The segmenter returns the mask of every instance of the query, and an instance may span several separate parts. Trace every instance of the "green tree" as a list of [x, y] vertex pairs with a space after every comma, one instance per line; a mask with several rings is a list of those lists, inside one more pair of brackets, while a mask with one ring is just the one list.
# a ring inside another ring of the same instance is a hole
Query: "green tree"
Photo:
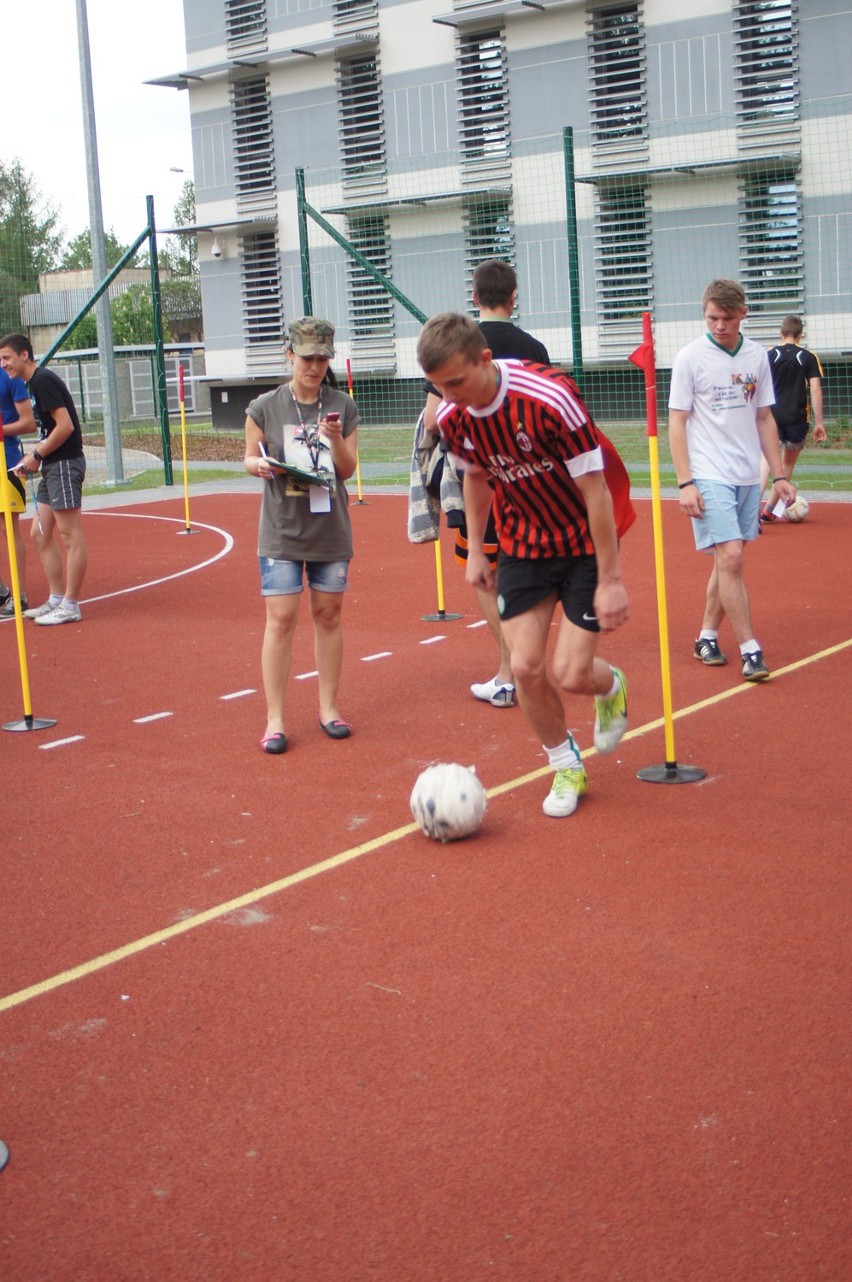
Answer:
[[37, 292], [39, 275], [54, 268], [63, 231], [58, 226], [58, 215], [49, 203], [45, 202], [32, 177], [24, 169], [19, 158], [7, 163], [0, 160], [0, 332], [19, 331], [22, 327], [20, 300], [22, 294]]
[[[83, 270], [92, 268], [92, 255], [89, 229], [85, 229], [72, 238], [64, 248], [59, 263], [59, 268], [63, 270]], [[129, 247], [122, 244], [115, 235], [114, 231], [111, 229], [104, 234], [104, 240], [107, 268], [111, 269], [118, 263]], [[138, 254], [125, 265], [129, 267], [138, 267], [144, 265]]]
[[153, 308], [149, 289], [142, 285], [133, 285], [112, 301], [110, 305], [114, 345], [119, 346], [154, 343]]
[[[187, 278], [198, 274], [198, 254], [197, 235], [193, 232], [171, 236], [158, 254], [158, 260], [161, 270], [169, 270], [174, 277]], [[193, 180], [186, 180], [183, 184], [180, 196], [173, 209], [173, 224], [178, 227], [191, 227], [195, 225], [196, 217], [195, 192]]]

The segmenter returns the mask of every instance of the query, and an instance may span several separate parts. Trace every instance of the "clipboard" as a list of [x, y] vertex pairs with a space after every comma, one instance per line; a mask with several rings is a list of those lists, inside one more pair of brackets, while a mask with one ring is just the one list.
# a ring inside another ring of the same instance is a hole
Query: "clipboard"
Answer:
[[285, 463], [268, 454], [264, 442], [260, 441], [260, 451], [265, 460], [279, 475], [286, 475], [305, 483], [327, 489], [332, 494], [336, 488], [336, 479], [335, 474], [327, 469], [322, 468], [317, 471], [307, 471], [290, 464]]

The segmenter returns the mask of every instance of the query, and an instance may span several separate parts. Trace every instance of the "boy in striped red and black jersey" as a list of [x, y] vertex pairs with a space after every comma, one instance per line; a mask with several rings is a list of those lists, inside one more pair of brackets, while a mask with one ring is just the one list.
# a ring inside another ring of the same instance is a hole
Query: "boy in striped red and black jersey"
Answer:
[[[613, 752], [627, 728], [626, 683], [622, 673], [597, 656], [598, 632], [615, 630], [628, 616], [628, 603], [620, 572], [618, 540], [634, 520], [626, 472], [614, 449], [597, 430], [573, 381], [556, 369], [514, 361], [494, 361], [481, 329], [468, 317], [446, 312], [427, 321], [418, 343], [418, 361], [444, 398], [437, 415], [441, 433], [464, 468], [464, 497], [470, 547], [466, 577], [473, 586], [492, 584], [494, 574], [482, 549], [482, 535], [493, 498], [500, 551], [497, 570], [498, 606], [521, 707], [542, 743], [556, 774], [543, 808], [546, 814], [559, 818], [573, 813], [588, 784], [576, 743], [566, 727], [561, 691], [594, 695], [596, 707], [595, 746], [600, 753]], [[564, 608], [552, 660], [554, 682], [547, 673], [546, 650], [552, 616], [558, 599]]]

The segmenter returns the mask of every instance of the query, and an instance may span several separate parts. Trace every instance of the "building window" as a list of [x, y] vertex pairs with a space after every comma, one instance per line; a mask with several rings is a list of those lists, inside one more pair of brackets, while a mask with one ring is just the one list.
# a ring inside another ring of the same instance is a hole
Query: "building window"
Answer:
[[458, 40], [457, 82], [460, 143], [463, 161], [508, 157], [510, 141], [507, 65], [504, 35], [501, 30], [460, 36]]
[[[394, 320], [393, 299], [386, 289], [350, 257], [347, 263], [351, 327], [356, 350], [363, 355], [367, 346], [375, 357], [379, 349], [393, 352]], [[386, 214], [380, 214], [363, 217], [350, 217], [347, 230], [349, 239], [354, 248], [387, 279], [391, 279], [392, 269], [389, 230]]]
[[514, 227], [509, 194], [504, 196], [469, 198], [465, 204], [463, 214], [464, 223], [466, 291], [470, 312], [474, 312], [472, 300], [472, 276], [477, 264], [494, 257], [514, 264], [515, 256]]
[[589, 15], [589, 36], [588, 63], [590, 82], [590, 111], [593, 142], [597, 144], [619, 144], [645, 135], [647, 128], [645, 41], [640, 2], [593, 9]]
[[804, 298], [801, 198], [795, 172], [772, 175], [750, 176], [743, 180], [741, 190], [740, 276], [752, 313], [801, 311]]
[[266, 19], [266, 0], [226, 0], [225, 11], [226, 38], [229, 51], [242, 49], [248, 46], [254, 48], [260, 45], [265, 45], [267, 36]]
[[600, 316], [604, 323], [634, 321], [645, 311], [650, 310], [652, 297], [652, 274], [650, 221], [646, 189], [640, 185], [615, 190], [599, 190], [595, 235], [595, 258]]
[[283, 340], [283, 319], [280, 262], [275, 232], [271, 231], [242, 236], [241, 241], [243, 324], [247, 347], [272, 345], [280, 356]]
[[374, 180], [378, 174], [384, 183], [386, 172], [384, 119], [378, 58], [371, 54], [359, 58], [338, 62], [338, 89], [341, 157], [344, 181], [362, 187], [364, 180]]
[[234, 152], [234, 182], [238, 204], [246, 198], [261, 196], [274, 197], [275, 181], [272, 118], [268, 79], [263, 77], [233, 81], [231, 85], [231, 94]]
[[796, 0], [738, 0], [734, 13], [737, 107], [740, 124], [762, 126], [798, 119], [799, 99], [798, 57]]

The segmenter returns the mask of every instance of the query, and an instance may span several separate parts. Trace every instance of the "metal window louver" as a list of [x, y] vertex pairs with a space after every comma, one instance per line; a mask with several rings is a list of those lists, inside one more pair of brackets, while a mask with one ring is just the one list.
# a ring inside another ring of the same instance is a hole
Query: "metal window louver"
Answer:
[[644, 28], [639, 3], [592, 10], [589, 16], [589, 37], [588, 64], [591, 96], [590, 111], [593, 139], [597, 144], [617, 142], [643, 136], [647, 130], [646, 64]]
[[595, 261], [597, 281], [597, 293], [603, 322], [617, 322], [636, 318], [651, 307], [652, 294], [651, 227], [645, 187], [635, 186], [615, 192], [600, 191], [599, 195], [595, 234]]
[[460, 145], [463, 159], [470, 160], [508, 156], [510, 140], [507, 64], [504, 34], [499, 30], [469, 35], [460, 35], [458, 41], [457, 84]]
[[795, 0], [739, 0], [734, 12], [736, 101], [740, 124], [765, 126], [797, 119], [799, 107], [797, 8]]
[[227, 0], [225, 7], [225, 20], [227, 45], [230, 50], [240, 49], [249, 46], [254, 47], [265, 44], [267, 36], [266, 13], [266, 0]]
[[243, 323], [247, 346], [267, 344], [276, 345], [280, 358], [283, 330], [283, 320], [280, 261], [275, 232], [269, 231], [242, 236], [240, 257], [242, 280]]
[[261, 193], [274, 194], [275, 184], [273, 128], [268, 78], [263, 77], [235, 81], [231, 84], [234, 182], [237, 197]]
[[[347, 265], [351, 325], [355, 349], [360, 357], [366, 357], [384, 367], [393, 358], [394, 316], [393, 300], [386, 290], [356, 262], [350, 258]], [[392, 272], [391, 248], [387, 215], [348, 219], [347, 234], [352, 244], [367, 261], [390, 280]]]
[[752, 311], [800, 310], [803, 304], [804, 280], [801, 197], [796, 174], [790, 172], [744, 179], [741, 186], [740, 277]]

